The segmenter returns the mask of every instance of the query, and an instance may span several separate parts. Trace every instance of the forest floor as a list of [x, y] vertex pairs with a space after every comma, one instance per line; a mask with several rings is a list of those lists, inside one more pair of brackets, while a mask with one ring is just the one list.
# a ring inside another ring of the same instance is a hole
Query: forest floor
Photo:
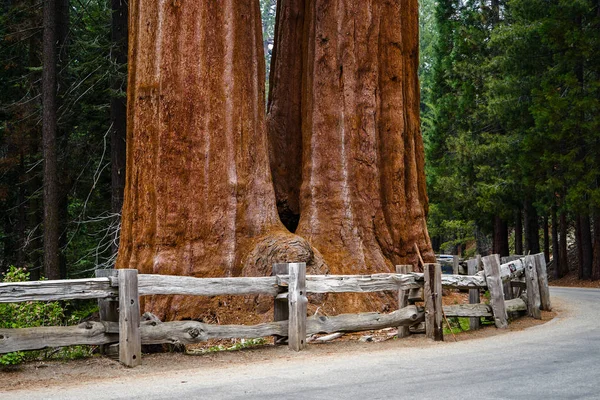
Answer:
[[550, 280], [549, 283], [550, 286], [572, 287], [593, 288], [600, 288], [600, 280], [593, 281], [585, 280], [578, 280], [578, 271], [570, 271], [567, 275], [560, 279], [556, 280]]
[[[88, 382], [125, 379], [146, 376], [159, 376], [165, 372], [219, 368], [241, 368], [252, 363], [265, 363], [265, 369], [270, 363], [281, 362], [301, 358], [333, 357], [337, 354], [383, 351], [406, 347], [423, 348], [442, 344], [426, 339], [424, 334], [414, 334], [406, 338], [400, 339], [395, 338], [396, 330], [388, 328], [383, 330], [349, 334], [330, 342], [310, 344], [306, 350], [296, 353], [289, 351], [287, 346], [274, 346], [272, 342], [258, 346], [235, 351], [201, 352], [196, 348], [194, 354], [178, 353], [166, 353], [144, 354], [142, 366], [132, 369], [124, 368], [118, 362], [102, 356], [96, 356], [86, 359], [66, 361], [41, 361], [29, 362], [13, 368], [0, 370], [0, 392], [31, 388], [41, 389], [58, 386], [70, 386]], [[446, 346], [453, 342], [484, 338], [522, 330], [533, 326], [542, 324], [565, 312], [564, 307], [560, 304], [554, 304], [554, 312], [542, 312], [542, 320], [525, 317], [512, 321], [507, 330], [498, 330], [492, 325], [488, 325], [477, 331], [465, 331], [451, 335], [445, 334]], [[445, 298], [447, 305], [465, 301], [466, 293], [450, 293]]]

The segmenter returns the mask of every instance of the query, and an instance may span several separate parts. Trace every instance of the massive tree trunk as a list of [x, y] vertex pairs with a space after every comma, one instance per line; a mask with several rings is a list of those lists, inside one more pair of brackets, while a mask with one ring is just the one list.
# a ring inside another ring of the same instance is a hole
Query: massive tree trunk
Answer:
[[44, 267], [45, 277], [49, 279], [59, 279], [60, 273], [59, 240], [60, 233], [59, 220], [59, 192], [57, 146], [57, 47], [56, 43], [58, 38], [57, 16], [60, 0], [46, 0], [43, 5], [43, 21], [44, 25], [43, 40], [42, 102], [43, 108], [42, 124], [43, 144], [44, 170], [43, 174], [44, 178], [43, 202], [44, 214], [43, 222], [44, 226], [43, 234], [44, 250]]
[[[258, 1], [191, 2], [157, 3], [137, 1], [130, 2], [130, 49], [129, 60], [127, 177], [118, 268], [136, 267], [142, 272], [203, 276], [268, 275], [274, 261], [307, 261], [312, 272], [356, 274], [393, 271], [395, 264], [417, 263], [417, 247], [426, 261], [434, 261], [426, 226], [427, 198], [425, 187], [423, 146], [419, 128], [417, 0], [399, 3], [380, 0], [362, 2], [345, 0], [304, 2], [300, 0], [280, 1], [269, 106], [268, 146], [264, 115], [264, 65]], [[243, 308], [241, 301], [176, 298], [155, 297], [145, 307], [166, 318], [196, 318], [207, 314], [203, 307]], [[337, 312], [380, 309], [379, 295], [331, 296], [323, 310]], [[271, 303], [245, 303], [249, 309], [267, 310]], [[287, 231], [278, 218], [275, 193], [282, 218], [290, 231], [296, 228], [296, 236]], [[228, 319], [224, 312], [219, 321]]]
[[[147, 2], [136, 0], [129, 3], [130, 21], [128, 103], [127, 168], [121, 239], [117, 268], [137, 268], [140, 272], [198, 276], [270, 275], [272, 262], [304, 261], [312, 265], [314, 254], [307, 242], [287, 232], [278, 219], [268, 160], [264, 110], [264, 65], [258, 1], [227, 0], [222, 2]], [[224, 300], [177, 296], [153, 298], [146, 302], [146, 310], [153, 311], [162, 318], [201, 318], [220, 306], [224, 309], [237, 303]], [[227, 320], [225, 312], [219, 320]]]
[[[303, 40], [299, 40], [303, 0], [282, 0], [278, 17], [277, 50], [272, 69], [269, 124], [270, 138], [275, 148], [284, 149], [274, 156], [271, 162], [276, 189], [278, 202], [299, 207], [300, 219], [296, 233], [304, 237], [322, 253], [331, 273], [365, 273], [391, 271], [394, 264], [417, 263], [416, 244], [426, 261], [434, 260], [425, 220], [428, 205], [425, 187], [423, 146], [419, 128], [418, 49], [417, 1], [404, 2], [373, 0], [365, 2], [345, 0], [307, 2], [304, 12]], [[296, 126], [298, 119], [302, 124], [302, 136]], [[303, 71], [299, 69], [299, 59], [303, 59]], [[288, 178], [291, 170], [295, 174], [293, 179]], [[302, 153], [302, 164], [298, 152]]]

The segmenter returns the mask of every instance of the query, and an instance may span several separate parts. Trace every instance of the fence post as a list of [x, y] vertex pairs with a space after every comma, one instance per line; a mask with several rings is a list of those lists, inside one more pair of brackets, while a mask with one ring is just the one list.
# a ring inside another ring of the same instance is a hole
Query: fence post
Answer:
[[486, 280], [490, 296], [490, 301], [494, 316], [495, 324], [497, 328], [504, 329], [508, 328], [508, 319], [505, 305], [502, 282], [500, 274], [500, 259], [498, 254], [493, 254], [482, 258]]
[[[480, 293], [478, 288], [474, 289], [469, 289], [469, 304], [476, 304], [480, 303]], [[475, 275], [477, 272], [479, 259], [474, 259], [467, 260], [468, 275]], [[480, 329], [480, 317], [472, 317], [469, 321], [469, 330], [476, 330]]]
[[453, 255], [452, 258], [452, 264], [453, 272], [451, 272], [455, 275], [458, 275], [459, 273], [459, 258], [457, 255]]
[[300, 351], [306, 347], [307, 304], [308, 302], [306, 295], [306, 263], [289, 263], [289, 279], [288, 298], [289, 314], [288, 337], [288, 345], [291, 350]]
[[539, 288], [541, 304], [541, 309], [547, 311], [551, 311], [552, 309], [549, 290], [547, 273], [546, 264], [544, 253], [539, 253], [534, 256], [536, 263], [535, 262], [538, 278], [539, 284]]
[[526, 285], [527, 297], [527, 311], [529, 316], [537, 319], [541, 319], [540, 303], [541, 305], [540, 296], [540, 290], [537, 273], [535, 256], [529, 255], [524, 258], [525, 266]]
[[[289, 308], [288, 303], [286, 298], [280, 299], [276, 297], [274, 299], [274, 321], [285, 321], [289, 319]], [[281, 275], [289, 275], [289, 263], [275, 263], [272, 267], [272, 276]], [[274, 335], [276, 345], [284, 344], [287, 338], [282, 336]]]
[[[398, 292], [398, 308], [400, 309], [405, 307], [409, 305], [408, 299], [409, 297], [409, 290], [400, 289]], [[413, 269], [412, 265], [396, 265], [396, 272], [400, 274], [406, 274], [411, 273]], [[399, 338], [406, 337], [410, 335], [410, 326], [399, 326], [397, 336]]]
[[141, 365], [141, 346], [140, 323], [140, 311], [138, 289], [138, 271], [135, 269], [120, 269], [118, 272], [119, 294], [119, 361], [124, 365], [128, 367], [133, 367]]
[[441, 268], [440, 264], [425, 264], [424, 271], [424, 281], [425, 319], [426, 336], [436, 341], [443, 341], [443, 329], [442, 325], [443, 321], [442, 312], [442, 293], [441, 272]]
[[[117, 298], [102, 298], [98, 299], [99, 317], [101, 321], [114, 322], [119, 322], [119, 316], [118, 307], [119, 303]], [[99, 269], [94, 271], [97, 278], [106, 277], [112, 277], [117, 276], [117, 269]], [[102, 345], [99, 347], [101, 354], [107, 355], [107, 347], [110, 345]]]

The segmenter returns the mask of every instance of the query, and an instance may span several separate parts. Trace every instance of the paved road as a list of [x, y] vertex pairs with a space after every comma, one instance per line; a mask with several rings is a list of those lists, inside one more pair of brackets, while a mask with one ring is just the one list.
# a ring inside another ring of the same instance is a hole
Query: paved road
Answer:
[[600, 290], [552, 288], [551, 295], [567, 309], [561, 316], [545, 324], [519, 332], [462, 342], [438, 344], [422, 348], [401, 348], [394, 351], [344, 354], [331, 357], [303, 358], [270, 362], [267, 369], [263, 363], [252, 364], [241, 368], [217, 368], [199, 372], [192, 370], [174, 372], [166, 376], [156, 376], [118, 382], [99, 382], [76, 387], [60, 388], [2, 394], [1, 400], [18, 399], [32, 400], [43, 399], [141, 399], [145, 400], [166, 399], [368, 399], [399, 399], [403, 398], [442, 399], [600, 399]]

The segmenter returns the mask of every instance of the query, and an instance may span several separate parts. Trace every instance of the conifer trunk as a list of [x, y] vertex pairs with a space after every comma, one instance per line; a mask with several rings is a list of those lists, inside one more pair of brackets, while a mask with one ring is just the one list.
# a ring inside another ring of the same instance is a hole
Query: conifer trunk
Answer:
[[522, 217], [522, 213], [520, 209], [518, 209], [515, 214], [515, 255], [523, 255], [523, 236]]
[[507, 223], [499, 216], [494, 216], [493, 233], [493, 253], [498, 254], [502, 257], [510, 255], [509, 254], [508, 229]]
[[[307, 242], [287, 232], [278, 219], [268, 159], [264, 106], [264, 61], [259, 3], [251, 0], [150, 2], [136, 0], [129, 3], [130, 24], [128, 101], [127, 172], [120, 247], [117, 268], [137, 268], [140, 272], [206, 277], [213, 276], [269, 276], [273, 262], [297, 261], [312, 264], [315, 255]], [[145, 308], [163, 318], [202, 318], [220, 306], [224, 310], [238, 303], [230, 300], [156, 296], [145, 303]], [[257, 304], [246, 299], [246, 307], [254, 308]], [[223, 312], [219, 320], [225, 321], [228, 314]], [[263, 308], [265, 313], [272, 303], [272, 299]]]
[[60, 279], [59, 238], [60, 234], [59, 219], [59, 190], [57, 144], [57, 48], [56, 44], [58, 37], [57, 16], [60, 0], [48, 0], [43, 2], [43, 21], [44, 25], [43, 40], [42, 101], [43, 110], [42, 121], [42, 137], [44, 165], [43, 174], [44, 187], [43, 194], [43, 219], [44, 267], [45, 277], [49, 279]]
[[560, 232], [559, 239], [559, 260], [560, 258], [558, 278], [561, 278], [569, 273], [568, 257], [567, 234], [568, 227], [566, 214], [564, 211], [560, 213], [559, 220], [559, 228]]
[[[295, 155], [300, 148], [303, 158], [271, 159], [275, 188], [293, 183], [293, 189], [282, 192], [276, 190], [279, 203], [295, 204], [298, 192], [300, 217], [297, 233], [319, 249], [332, 273], [366, 273], [391, 271], [395, 264], [417, 264], [416, 245], [426, 261], [434, 260], [425, 220], [428, 204], [425, 186], [423, 145], [419, 127], [418, 48], [417, 2], [412, 0], [403, 2], [374, 0], [363, 2], [345, 0], [305, 2], [303, 40], [299, 39], [301, 11], [293, 14], [286, 10], [302, 10], [303, 0], [282, 0], [278, 15], [277, 50], [272, 69], [269, 130], [273, 148], [283, 143], [294, 148], [280, 153]], [[302, 182], [291, 180], [276, 171], [289, 170], [301, 171]], [[276, 114], [283, 95], [293, 98], [286, 103], [291, 108], [286, 115]], [[303, 70], [299, 73], [298, 54], [302, 54]], [[300, 118], [302, 124], [300, 144], [299, 131], [295, 125]]]

